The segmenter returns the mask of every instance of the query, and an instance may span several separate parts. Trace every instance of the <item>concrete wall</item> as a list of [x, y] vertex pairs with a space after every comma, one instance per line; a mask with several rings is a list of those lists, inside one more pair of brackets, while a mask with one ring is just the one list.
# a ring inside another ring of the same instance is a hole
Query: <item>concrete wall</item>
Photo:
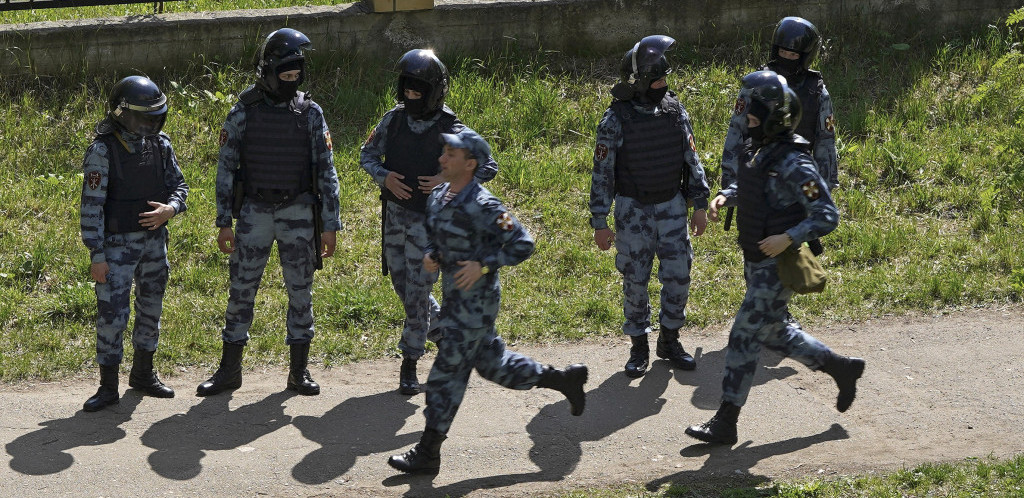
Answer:
[[[669, 34], [683, 43], [714, 44], [746, 39], [753, 30], [768, 33], [776, 21], [786, 15], [799, 15], [812, 20], [825, 32], [863, 32], [867, 36], [879, 29], [906, 30], [908, 40], [917, 31], [947, 32], [981, 28], [1000, 19], [1021, 5], [1021, 0], [533, 0], [509, 1], [477, 0], [436, 0], [436, 8], [422, 12], [372, 13], [361, 4], [254, 11], [227, 11], [197, 14], [163, 14], [138, 18], [36, 23], [0, 26], [0, 68], [6, 73], [54, 74], [84, 67], [86, 71], [143, 71], [151, 73], [184, 63], [212, 61], [229, 62], [248, 61], [258, 41], [275, 28], [287, 26], [301, 30], [312, 39], [317, 50], [392, 60], [408, 49], [430, 46], [444, 53], [481, 54], [511, 42], [525, 49], [544, 48], [574, 54], [623, 52], [640, 37], [655, 33]], [[907, 25], [908, 20], [917, 20], [918, 26]]]

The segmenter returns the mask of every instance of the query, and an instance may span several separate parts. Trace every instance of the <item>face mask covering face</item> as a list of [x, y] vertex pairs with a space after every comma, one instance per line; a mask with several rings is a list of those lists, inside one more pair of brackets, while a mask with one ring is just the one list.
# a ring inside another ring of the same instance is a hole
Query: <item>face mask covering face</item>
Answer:
[[657, 89], [649, 88], [645, 94], [650, 103], [660, 103], [663, 98], [664, 98], [668, 91], [668, 87], [666, 86]]

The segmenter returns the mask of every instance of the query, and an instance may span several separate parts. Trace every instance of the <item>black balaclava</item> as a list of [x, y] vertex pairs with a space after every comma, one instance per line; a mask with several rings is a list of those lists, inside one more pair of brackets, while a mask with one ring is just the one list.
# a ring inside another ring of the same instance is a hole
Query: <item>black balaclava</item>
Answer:
[[653, 104], [659, 104], [668, 92], [668, 86], [666, 86], [656, 89], [649, 87], [645, 94], [646, 99]]
[[286, 81], [279, 79], [282, 73], [294, 70], [303, 70], [303, 62], [298, 60], [285, 63], [277, 67], [276, 71], [278, 78], [278, 90], [273, 97], [276, 102], [284, 102], [292, 100], [297, 94], [298, 88], [303, 79], [301, 73], [299, 78], [294, 81]]
[[770, 63], [769, 65], [775, 72], [788, 79], [792, 80], [798, 77], [803, 71], [802, 57], [797, 59], [787, 59], [777, 54]]
[[430, 117], [425, 115], [427, 113], [426, 104], [427, 99], [432, 89], [431, 85], [424, 81], [413, 78], [404, 78], [404, 89], [408, 89], [420, 93], [421, 97], [417, 99], [410, 99], [406, 97], [403, 90], [403, 100], [407, 113], [414, 119], [421, 120]]
[[748, 127], [748, 133], [754, 145], [759, 146], [762, 144], [765, 138], [764, 125], [769, 113], [769, 109], [760, 102], [756, 100], [752, 100], [747, 110], [747, 114], [751, 114], [760, 120], [761, 125], [754, 127]]

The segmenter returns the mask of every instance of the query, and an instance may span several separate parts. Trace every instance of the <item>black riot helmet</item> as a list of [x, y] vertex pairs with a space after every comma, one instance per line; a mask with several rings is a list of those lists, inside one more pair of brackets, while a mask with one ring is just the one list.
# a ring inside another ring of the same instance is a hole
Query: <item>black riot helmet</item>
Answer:
[[778, 55], [779, 48], [801, 54], [794, 73], [789, 76], [794, 76], [809, 69], [819, 51], [821, 44], [821, 37], [816, 27], [810, 22], [800, 17], [785, 17], [777, 25], [773, 36], [768, 65], [774, 67], [780, 64], [784, 66], [786, 62]]
[[[141, 76], [129, 76], [119, 81], [111, 88], [108, 101], [108, 118], [125, 130], [136, 135], [145, 136], [158, 134], [165, 123], [167, 110], [167, 99], [155, 83], [148, 78]], [[96, 129], [102, 132], [103, 121]]]
[[743, 87], [750, 90], [750, 98], [751, 102], [747, 112], [760, 119], [763, 138], [759, 141], [763, 144], [792, 135], [800, 121], [801, 115], [800, 101], [795, 92], [789, 87], [786, 78], [772, 71], [764, 70], [750, 73], [742, 78]]
[[665, 35], [651, 35], [643, 38], [624, 54], [620, 66], [620, 81], [612, 89], [612, 95], [616, 98], [622, 100], [630, 100], [643, 97], [650, 88], [650, 84], [662, 78], [672, 72], [665, 54], [675, 45], [675, 39]]
[[[404, 54], [396, 65], [396, 70], [399, 74], [396, 90], [396, 99], [400, 102], [406, 102], [407, 111], [415, 119], [421, 119], [431, 117], [438, 111], [442, 109], [449, 87], [449, 75], [446, 67], [431, 49], [414, 49]], [[406, 89], [412, 89], [422, 94], [422, 104], [414, 107], [410, 105], [406, 101], [404, 93]]]
[[[312, 49], [312, 44], [308, 37], [299, 31], [289, 28], [283, 28], [270, 33], [255, 55], [253, 63], [256, 69], [258, 78], [257, 84], [263, 90], [274, 100], [283, 101], [289, 100], [293, 97], [298, 86], [304, 81], [305, 73], [305, 51]], [[289, 85], [283, 85], [279, 77], [279, 73], [297, 69], [301, 71], [298, 80]]]

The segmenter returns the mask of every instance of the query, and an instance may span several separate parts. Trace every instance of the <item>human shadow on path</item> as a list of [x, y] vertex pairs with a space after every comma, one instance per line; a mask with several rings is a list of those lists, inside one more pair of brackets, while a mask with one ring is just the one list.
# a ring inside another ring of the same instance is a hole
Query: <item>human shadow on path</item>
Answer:
[[[478, 489], [502, 488], [526, 482], [559, 481], [574, 472], [582, 457], [583, 452], [582, 443], [600, 441], [611, 435], [644, 419], [659, 414], [667, 401], [662, 397], [673, 377], [681, 384], [706, 388], [701, 400], [714, 395], [716, 409], [720, 392], [706, 387], [708, 383], [720, 382], [724, 361], [724, 349], [703, 356], [699, 348], [696, 355], [700, 365], [696, 371], [681, 371], [671, 368], [669, 362], [661, 360], [654, 361], [648, 373], [637, 382], [620, 371], [609, 377], [596, 388], [587, 392], [587, 409], [581, 417], [570, 417], [567, 399], [543, 407], [526, 427], [534, 446], [529, 451], [529, 459], [540, 469], [534, 472], [474, 478], [434, 488], [433, 477], [398, 475], [385, 479], [384, 486], [410, 485], [406, 496], [462, 496]], [[760, 369], [754, 384], [759, 384], [793, 375], [797, 371], [789, 367]], [[442, 446], [442, 474], [446, 470]], [[694, 405], [698, 401], [695, 394]]]
[[367, 396], [347, 399], [320, 417], [300, 416], [293, 418], [292, 423], [306, 439], [320, 444], [320, 448], [306, 455], [292, 470], [292, 475], [297, 481], [307, 484], [322, 484], [344, 474], [354, 465], [357, 457], [380, 453], [412, 445], [419, 440], [420, 433], [397, 435], [405, 424], [407, 419], [417, 411], [418, 405], [412, 402], [410, 397], [397, 394], [394, 390]]
[[66, 450], [84, 446], [97, 446], [111, 444], [125, 437], [127, 432], [119, 426], [129, 421], [143, 397], [138, 391], [128, 390], [120, 399], [119, 403], [97, 412], [90, 413], [80, 410], [69, 418], [46, 421], [40, 423], [44, 428], [19, 436], [5, 446], [7, 453], [13, 457], [9, 464], [12, 470], [26, 475], [44, 475], [58, 473], [72, 467], [75, 458]]
[[700, 469], [680, 472], [650, 481], [645, 487], [650, 491], [655, 491], [665, 484], [703, 482], [715, 477], [734, 479], [738, 477], [754, 480], [758, 483], [770, 481], [770, 477], [752, 474], [751, 469], [760, 461], [771, 457], [799, 451], [824, 442], [848, 439], [849, 435], [845, 428], [834, 422], [828, 429], [817, 434], [754, 446], [750, 440], [735, 447], [707, 444], [698, 442], [680, 450], [680, 455], [686, 457], [709, 456]]
[[141, 443], [156, 450], [147, 459], [154, 472], [166, 478], [177, 480], [189, 480], [199, 475], [202, 469], [201, 461], [207, 450], [223, 450], [236, 448], [252, 442], [289, 424], [292, 418], [285, 414], [283, 403], [296, 394], [289, 391], [283, 391], [269, 396], [258, 402], [230, 410], [229, 405], [231, 394], [223, 394], [206, 397], [184, 414], [176, 414], [155, 423], [141, 436]]
[[[717, 410], [721, 403], [722, 390], [721, 386], [724, 373], [726, 348], [702, 355], [702, 349], [698, 348], [694, 355], [698, 362], [700, 375], [694, 377], [693, 372], [676, 371], [676, 379], [681, 384], [694, 386], [694, 390], [691, 397], [691, 402], [695, 407], [707, 410]], [[799, 372], [791, 366], [778, 366], [785, 357], [765, 348], [761, 353], [751, 388], [762, 385], [774, 380], [782, 380]]]

